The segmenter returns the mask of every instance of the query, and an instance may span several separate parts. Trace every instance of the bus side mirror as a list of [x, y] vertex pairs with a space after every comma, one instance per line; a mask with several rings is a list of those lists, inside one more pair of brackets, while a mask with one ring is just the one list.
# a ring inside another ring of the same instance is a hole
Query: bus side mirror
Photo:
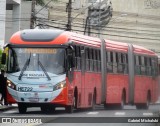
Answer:
[[2, 65], [6, 64], [6, 53], [2, 53], [1, 64], [4, 64]]

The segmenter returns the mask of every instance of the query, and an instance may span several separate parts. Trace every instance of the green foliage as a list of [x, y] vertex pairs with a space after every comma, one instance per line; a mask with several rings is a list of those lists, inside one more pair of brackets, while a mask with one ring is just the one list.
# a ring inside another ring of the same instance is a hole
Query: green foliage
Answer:
[[1, 64], [1, 60], [2, 54], [3, 52], [1, 48], [0, 51], [0, 70], [2, 66]]
[[1, 64], [1, 60], [3, 51], [4, 50], [0, 49], [0, 69], [4, 69], [6, 72], [6, 65]]

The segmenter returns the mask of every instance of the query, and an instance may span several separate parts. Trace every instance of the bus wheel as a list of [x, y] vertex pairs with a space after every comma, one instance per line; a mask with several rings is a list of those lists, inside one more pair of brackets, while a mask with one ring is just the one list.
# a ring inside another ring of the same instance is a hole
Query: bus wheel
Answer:
[[121, 98], [120, 109], [124, 109], [125, 101], [125, 94], [123, 93]]
[[46, 110], [47, 109], [43, 106], [41, 107], [40, 107], [42, 112], [45, 112]]
[[145, 109], [149, 109], [150, 101], [151, 101], [150, 98], [150, 93], [148, 93], [147, 98], [147, 99], [146, 103], [142, 104], [142, 108]]
[[149, 109], [150, 99], [150, 93], [148, 93], [147, 98], [147, 99], [146, 103], [137, 104], [136, 107], [138, 109]]
[[150, 93], [148, 93], [147, 98], [147, 100], [145, 104], [144, 105], [144, 109], [149, 109], [150, 101], [151, 103], [151, 98]]
[[74, 108], [77, 109], [77, 98], [78, 97], [74, 96], [73, 103]]
[[74, 106], [73, 105], [69, 105], [65, 107], [66, 112], [69, 113], [73, 113]]
[[22, 114], [26, 113], [27, 109], [27, 107], [22, 103], [18, 103], [18, 109], [20, 114]]
[[143, 104], [136, 104], [136, 109], [144, 109], [143, 106]]

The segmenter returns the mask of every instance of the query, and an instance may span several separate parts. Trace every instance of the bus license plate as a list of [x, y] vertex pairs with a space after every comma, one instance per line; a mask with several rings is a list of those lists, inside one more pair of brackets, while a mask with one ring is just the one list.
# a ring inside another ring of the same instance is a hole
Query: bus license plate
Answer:
[[23, 92], [29, 92], [33, 90], [33, 88], [31, 87], [18, 87], [18, 91]]

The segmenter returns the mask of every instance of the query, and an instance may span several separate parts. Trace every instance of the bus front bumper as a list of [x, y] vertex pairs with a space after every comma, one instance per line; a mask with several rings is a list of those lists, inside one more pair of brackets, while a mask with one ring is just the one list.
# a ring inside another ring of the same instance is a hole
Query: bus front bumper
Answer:
[[23, 103], [31, 103], [29, 104], [36, 103], [47, 103], [62, 104], [67, 104], [67, 89], [65, 88], [57, 90], [50, 92], [21, 92], [14, 90], [10, 88], [8, 88], [8, 91], [16, 102]]

